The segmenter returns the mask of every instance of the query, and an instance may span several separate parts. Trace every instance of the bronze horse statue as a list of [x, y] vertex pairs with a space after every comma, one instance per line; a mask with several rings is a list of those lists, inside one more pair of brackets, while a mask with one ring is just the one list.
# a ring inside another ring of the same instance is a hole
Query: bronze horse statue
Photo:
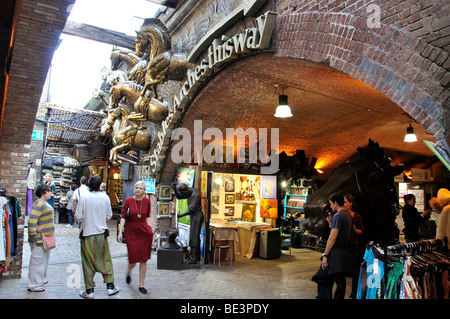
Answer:
[[355, 197], [354, 206], [363, 219], [366, 241], [373, 241], [382, 245], [396, 244], [398, 236], [398, 230], [395, 224], [395, 219], [399, 210], [398, 201], [398, 196], [393, 178], [404, 170], [402, 165], [391, 166], [391, 159], [386, 156], [378, 143], [369, 140], [367, 147], [357, 149], [357, 159], [345, 163], [336, 169], [323, 186], [309, 196], [304, 206], [305, 216], [305, 229], [318, 236], [327, 237], [329, 233], [329, 227], [325, 219], [325, 215], [329, 209], [328, 198], [332, 193], [351, 194]]
[[156, 90], [156, 85], [165, 83], [168, 80], [180, 81], [184, 79], [189, 68], [194, 66], [188, 62], [187, 55], [183, 53], [174, 53], [171, 49], [171, 37], [166, 27], [159, 19], [151, 18], [146, 18], [140, 29], [136, 31], [135, 48], [137, 56], [143, 57], [146, 50], [150, 47], [149, 58], [145, 78], [145, 83], [140, 95], [144, 96], [147, 91], [151, 86], [154, 98], [158, 98]]
[[113, 86], [110, 91], [110, 99], [109, 110], [117, 108], [120, 102], [125, 98], [125, 100], [131, 107], [132, 105], [134, 111], [127, 116], [129, 120], [140, 121], [149, 121], [153, 123], [160, 124], [167, 116], [169, 112], [167, 104], [154, 98], [149, 99], [140, 95], [142, 88], [140, 85], [130, 82], [122, 82], [124, 83], [119, 83]]
[[157, 132], [156, 124], [149, 122], [142, 122], [143, 125], [137, 125], [131, 122], [128, 118], [130, 112], [127, 107], [122, 105], [114, 109], [109, 110], [108, 115], [102, 121], [101, 130], [101, 134], [106, 135], [112, 128], [112, 141], [114, 146], [110, 151], [110, 161], [114, 164], [119, 164], [122, 162], [118, 158], [118, 152], [120, 152], [128, 149], [149, 150], [153, 143]]

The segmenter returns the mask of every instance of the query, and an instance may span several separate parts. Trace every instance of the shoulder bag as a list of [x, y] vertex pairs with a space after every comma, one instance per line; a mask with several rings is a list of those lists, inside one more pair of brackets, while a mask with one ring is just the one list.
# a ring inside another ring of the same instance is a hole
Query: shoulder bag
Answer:
[[55, 248], [56, 246], [56, 242], [55, 235], [54, 231], [51, 235], [47, 235], [43, 233], [42, 232], [39, 227], [38, 225], [37, 228], [38, 231], [41, 235], [43, 243], [43, 246], [45, 250], [50, 250]]

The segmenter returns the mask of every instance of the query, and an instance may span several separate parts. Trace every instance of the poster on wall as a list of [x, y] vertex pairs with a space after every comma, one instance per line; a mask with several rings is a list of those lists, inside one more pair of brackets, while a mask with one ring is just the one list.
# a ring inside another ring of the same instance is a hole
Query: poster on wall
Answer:
[[261, 181], [259, 176], [253, 177], [241, 176], [240, 179], [240, 196], [239, 200], [244, 201], [253, 201], [260, 198]]
[[276, 199], [277, 195], [277, 177], [275, 176], [262, 176], [261, 179], [261, 198], [266, 199]]
[[201, 197], [203, 198], [207, 198], [207, 180], [208, 172], [206, 171], [202, 171], [201, 174]]
[[260, 201], [260, 217], [263, 218], [277, 218], [278, 216], [278, 200], [276, 199], [265, 199], [263, 197]]
[[241, 220], [249, 222], [254, 222], [256, 217], [256, 205], [252, 204], [243, 204], [242, 209], [242, 211]]
[[[176, 213], [177, 215], [180, 214], [184, 213], [188, 211], [188, 200], [186, 199], [177, 199]], [[190, 225], [190, 216], [188, 215], [181, 218], [177, 218], [177, 220], [179, 224]]]
[[176, 170], [176, 184], [177, 188], [181, 183], [187, 184], [186, 185], [191, 188], [194, 185], [195, 169], [186, 168], [184, 167], [177, 167]]

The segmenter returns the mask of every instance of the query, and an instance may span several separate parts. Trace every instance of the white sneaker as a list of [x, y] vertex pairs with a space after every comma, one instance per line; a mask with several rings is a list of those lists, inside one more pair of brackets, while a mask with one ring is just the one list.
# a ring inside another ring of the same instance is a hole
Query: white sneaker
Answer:
[[113, 289], [107, 289], [107, 294], [110, 296], [115, 294], [119, 292], [119, 288], [116, 286], [115, 285]]
[[87, 294], [85, 290], [84, 290], [80, 292], [80, 296], [86, 299], [94, 299], [94, 292], [93, 292], [89, 294]]

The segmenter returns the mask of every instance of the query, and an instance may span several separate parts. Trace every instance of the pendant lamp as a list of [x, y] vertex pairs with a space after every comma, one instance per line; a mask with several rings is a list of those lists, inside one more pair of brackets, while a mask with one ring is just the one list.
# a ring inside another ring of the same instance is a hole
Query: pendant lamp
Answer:
[[407, 143], [413, 142], [417, 142], [417, 137], [414, 132], [413, 127], [412, 128], [411, 123], [409, 123], [409, 127], [407, 127], [407, 132], [404, 138], [404, 142], [409, 142]]
[[288, 104], [288, 96], [286, 95], [284, 95], [284, 91], [283, 89], [283, 94], [280, 94], [279, 97], [279, 101], [278, 105], [276, 109], [276, 114], [275, 112], [274, 116], [280, 118], [286, 118], [294, 116], [292, 115], [291, 110]]

